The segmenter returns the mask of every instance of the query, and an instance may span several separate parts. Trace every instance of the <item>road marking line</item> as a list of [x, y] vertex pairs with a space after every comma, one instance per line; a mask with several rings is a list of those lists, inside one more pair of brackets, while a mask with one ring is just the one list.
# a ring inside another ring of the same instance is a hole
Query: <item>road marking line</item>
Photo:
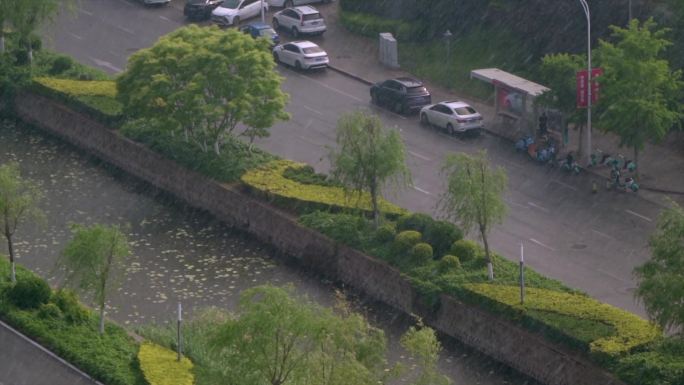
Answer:
[[84, 38], [76, 34], [69, 32], [69, 36], [70, 35], [75, 38], [79, 40], [83, 40]]
[[312, 140], [304, 136], [301, 135], [297, 136], [304, 141], [306, 142], [317, 146], [324, 147], [323, 145]]
[[504, 200], [508, 203], [512, 205], [527, 209], [529, 209], [529, 206], [524, 205], [511, 200]]
[[110, 69], [113, 71], [118, 73], [123, 72], [123, 70], [115, 66], [109, 62], [102, 60], [89, 56], [90, 59], [97, 65], [106, 68]]
[[414, 185], [413, 184], [412, 188], [418, 191], [427, 195], [434, 195], [428, 191], [425, 190], [418, 187]]
[[298, 76], [305, 78], [318, 84], [323, 87], [348, 97], [357, 101], [362, 102], [363, 100], [347, 93], [343, 91], [337, 89], [322, 82], [308, 76], [307, 76], [297, 73]]
[[123, 31], [132, 35], [136, 34], [134, 32], [134, 31], [124, 27], [117, 25], [115, 25], [115, 27]]
[[529, 238], [530, 241], [542, 247], [555, 252], [556, 250], [549, 246], [548, 246], [541, 242], [535, 239], [531, 238]]
[[93, 16], [93, 13], [82, 9], [79, 9], [79, 12], [89, 16]]
[[616, 240], [615, 238], [611, 236], [594, 229], [591, 229], [591, 231], [601, 236], [612, 240]]
[[545, 208], [532, 202], [529, 202], [528, 200], [527, 204], [532, 207], [534, 207], [541, 210], [545, 212], [547, 212], [549, 211]]
[[311, 112], [321, 115], [323, 115], [323, 113], [319, 111], [309, 107], [305, 105], [304, 104], [303, 108]]
[[172, 20], [162, 15], [160, 15], [159, 18], [166, 21], [170, 22], [174, 22]]
[[431, 159], [418, 153], [409, 150], [408, 152], [412, 155], [423, 160], [427, 161], [431, 161]]
[[624, 210], [628, 213], [632, 215], [636, 216], [649, 222], [652, 222], [652, 219], [637, 213], [630, 210]]
[[556, 180], [553, 180], [550, 182], [555, 183], [556, 183], [562, 186], [570, 189], [574, 191], [578, 191], [579, 190], [575, 187], [560, 181]]

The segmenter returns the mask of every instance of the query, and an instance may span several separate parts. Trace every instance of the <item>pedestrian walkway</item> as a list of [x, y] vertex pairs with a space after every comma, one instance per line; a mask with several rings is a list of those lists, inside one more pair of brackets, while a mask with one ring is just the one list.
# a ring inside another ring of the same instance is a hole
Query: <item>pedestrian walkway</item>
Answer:
[[[368, 84], [398, 76], [413, 76], [405, 71], [387, 68], [378, 61], [378, 40], [350, 33], [339, 23], [338, 3], [320, 7], [325, 16], [328, 27], [323, 44], [330, 55], [332, 68]], [[645, 149], [639, 154], [639, 182], [642, 188], [641, 194], [648, 198], [663, 203], [665, 194], [684, 205], [684, 132], [672, 133], [661, 145], [647, 144]], [[425, 81], [432, 94], [434, 101], [461, 99], [466, 100], [484, 115], [486, 122], [496, 115], [493, 105], [458, 94], [437, 84]], [[594, 149], [600, 149], [606, 154], [621, 154], [631, 160], [633, 151], [627, 148], [619, 148], [619, 138], [609, 134], [600, 134], [595, 129], [592, 137]], [[603, 178], [608, 178], [609, 171], [607, 167], [591, 169], [602, 186]], [[571, 129], [568, 149], [577, 148], [579, 133]], [[488, 124], [488, 131], [497, 135], [497, 125]]]

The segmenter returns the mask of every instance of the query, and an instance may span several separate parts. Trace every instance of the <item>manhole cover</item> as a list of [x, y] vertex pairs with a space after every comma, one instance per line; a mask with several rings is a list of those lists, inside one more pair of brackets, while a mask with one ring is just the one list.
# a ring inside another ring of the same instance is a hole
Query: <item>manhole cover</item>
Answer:
[[584, 244], [575, 244], [571, 247], [574, 249], [581, 250], [579, 249], [584, 249], [588, 246]]

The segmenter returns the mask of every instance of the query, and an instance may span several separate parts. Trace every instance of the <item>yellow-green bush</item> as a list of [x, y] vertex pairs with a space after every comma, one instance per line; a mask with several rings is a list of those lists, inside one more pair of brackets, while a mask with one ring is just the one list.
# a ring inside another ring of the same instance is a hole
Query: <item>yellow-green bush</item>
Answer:
[[192, 372], [193, 365], [190, 360], [184, 357], [178, 362], [176, 353], [158, 345], [147, 342], [141, 345], [138, 355], [141, 369], [147, 382], [151, 385], [194, 385], [194, 376]]
[[122, 114], [122, 105], [116, 98], [116, 85], [114, 81], [94, 81], [63, 79], [44, 77], [38, 77], [33, 79], [33, 90], [47, 96], [54, 97], [70, 105], [70, 106], [83, 111], [106, 123], [116, 123]]
[[[279, 203], [299, 209], [309, 210], [320, 209], [349, 209], [367, 212], [371, 211], [370, 195], [366, 193], [350, 195], [343, 188], [332, 186], [324, 186], [312, 184], [304, 184], [287, 178], [282, 174], [289, 168], [298, 167], [303, 168], [307, 165], [287, 160], [276, 160], [246, 172], [241, 178], [242, 182], [252, 191], [272, 199]], [[379, 205], [381, 211], [387, 215], [394, 216], [404, 214], [405, 210], [387, 201], [380, 199]]]
[[599, 322], [613, 327], [616, 333], [590, 341], [588, 348], [591, 353], [601, 357], [606, 356], [613, 358], [629, 352], [636, 348], [656, 340], [662, 336], [662, 332], [657, 326], [630, 313], [607, 304], [602, 303], [584, 295], [533, 288], [526, 288], [525, 305], [520, 305], [520, 292], [518, 287], [486, 284], [467, 284], [463, 287], [472, 293], [503, 304], [523, 315], [528, 312], [532, 313], [536, 311], [550, 312], [575, 318], [579, 320], [585, 320]]

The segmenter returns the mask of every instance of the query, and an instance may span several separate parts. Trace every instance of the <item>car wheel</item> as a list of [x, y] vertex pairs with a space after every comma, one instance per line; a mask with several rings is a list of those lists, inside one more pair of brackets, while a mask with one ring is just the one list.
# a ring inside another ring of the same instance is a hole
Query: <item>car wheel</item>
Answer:
[[430, 124], [428, 117], [426, 113], [422, 113], [420, 116], [420, 120], [421, 124], [425, 126], [429, 126]]
[[274, 18], [272, 22], [272, 23], [274, 30], [278, 30], [280, 27], [279, 21], [275, 18]]
[[233, 26], [238, 27], [240, 22], [240, 18], [239, 16], [235, 16], [233, 20]]
[[302, 66], [300, 62], [300, 61], [297, 60], [295, 63], [295, 68], [298, 70], [302, 70]]
[[278, 53], [277, 52], [273, 52], [273, 58], [276, 63], [279, 63], [280, 62]]
[[455, 132], [453, 127], [451, 123], [448, 123], [446, 127], [447, 133], [450, 135], [454, 135]]
[[376, 92], [371, 92], [371, 99], [373, 104], [378, 105], [380, 104], [378, 96]]
[[284, 4], [285, 7], [288, 8], [292, 8], [294, 6], [293, 1], [294, 0], [286, 0]]
[[292, 35], [294, 38], [298, 38], [299, 36], [299, 32], [297, 28], [295, 27], [293, 27], [291, 31]]
[[403, 114], [404, 110], [404, 108], [401, 102], [397, 102], [394, 106], [394, 112], [396, 112], [398, 114]]

